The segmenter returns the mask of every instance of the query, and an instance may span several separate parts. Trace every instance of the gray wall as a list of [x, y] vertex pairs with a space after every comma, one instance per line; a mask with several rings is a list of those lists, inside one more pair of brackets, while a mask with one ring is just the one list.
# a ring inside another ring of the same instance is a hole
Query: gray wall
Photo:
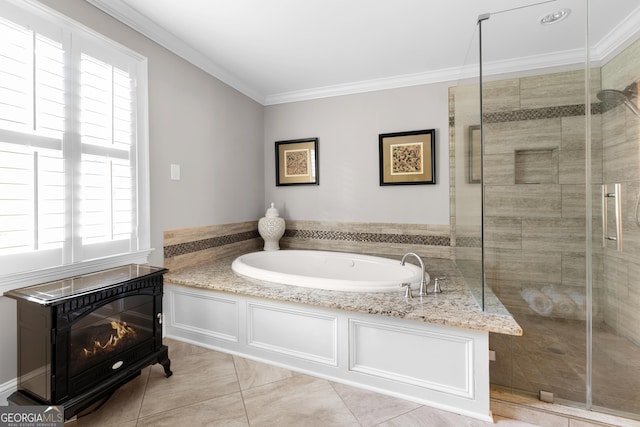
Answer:
[[[411, 223], [420, 224], [449, 224], [449, 211], [448, 88], [451, 84], [442, 83], [270, 106], [265, 108], [264, 170], [265, 198], [266, 203], [274, 202], [282, 217], [299, 220]], [[379, 186], [378, 134], [436, 128], [436, 185], [409, 185]], [[275, 158], [274, 141], [319, 137], [319, 186], [275, 187]]]
[[[151, 245], [155, 250], [150, 260], [153, 265], [163, 265], [163, 230], [253, 220], [263, 214], [264, 199], [263, 178], [263, 107], [255, 102], [117, 21], [82, 0], [43, 0], [42, 3], [147, 57], [149, 73], [149, 110], [151, 209]], [[16, 377], [15, 330], [15, 302], [0, 296], [0, 341], [4, 343], [0, 350], [0, 386]], [[170, 163], [179, 163], [182, 168], [182, 181], [170, 181]]]

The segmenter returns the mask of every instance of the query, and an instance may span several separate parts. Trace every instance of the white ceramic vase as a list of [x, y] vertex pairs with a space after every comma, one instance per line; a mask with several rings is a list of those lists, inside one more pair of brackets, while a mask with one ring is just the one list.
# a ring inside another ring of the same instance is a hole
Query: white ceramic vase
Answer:
[[260, 235], [264, 240], [264, 251], [275, 250], [279, 250], [279, 239], [283, 236], [285, 229], [285, 220], [279, 216], [278, 210], [274, 207], [274, 203], [271, 203], [271, 207], [266, 212], [265, 217], [260, 218], [258, 222], [258, 230]]

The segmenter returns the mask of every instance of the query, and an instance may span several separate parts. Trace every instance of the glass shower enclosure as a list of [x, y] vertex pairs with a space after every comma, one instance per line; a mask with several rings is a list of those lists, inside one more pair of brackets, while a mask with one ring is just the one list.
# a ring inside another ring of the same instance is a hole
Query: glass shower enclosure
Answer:
[[470, 49], [466, 63], [477, 65], [475, 76], [463, 75], [450, 96], [452, 171], [452, 206], [456, 263], [485, 311], [495, 310], [494, 295], [524, 328], [522, 338], [491, 334], [490, 345], [497, 358], [491, 365], [491, 383], [496, 390], [509, 393], [529, 393], [559, 403], [640, 419], [640, 111], [637, 104], [640, 74], [640, 6], [636, 0], [556, 0], [508, 10], [489, 11], [479, 17], [474, 41], [477, 51]]

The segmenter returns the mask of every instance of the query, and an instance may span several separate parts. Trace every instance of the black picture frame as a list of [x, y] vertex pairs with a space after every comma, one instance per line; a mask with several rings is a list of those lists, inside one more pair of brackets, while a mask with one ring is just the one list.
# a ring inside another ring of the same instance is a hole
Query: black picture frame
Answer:
[[380, 186], [391, 185], [405, 185], [436, 184], [436, 133], [435, 129], [389, 133], [379, 134], [379, 170]]
[[319, 185], [318, 138], [307, 138], [303, 139], [289, 140], [275, 142], [275, 162], [276, 186], [307, 185]]

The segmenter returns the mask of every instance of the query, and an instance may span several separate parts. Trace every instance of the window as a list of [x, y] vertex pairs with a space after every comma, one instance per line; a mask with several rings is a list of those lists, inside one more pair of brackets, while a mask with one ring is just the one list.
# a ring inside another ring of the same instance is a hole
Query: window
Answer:
[[15, 4], [0, 3], [0, 266], [0, 287], [34, 277], [49, 277], [89, 271], [129, 262], [145, 262], [149, 251], [148, 208], [148, 147], [146, 127], [146, 60], [133, 52], [85, 29], [48, 9], [25, 2]]

